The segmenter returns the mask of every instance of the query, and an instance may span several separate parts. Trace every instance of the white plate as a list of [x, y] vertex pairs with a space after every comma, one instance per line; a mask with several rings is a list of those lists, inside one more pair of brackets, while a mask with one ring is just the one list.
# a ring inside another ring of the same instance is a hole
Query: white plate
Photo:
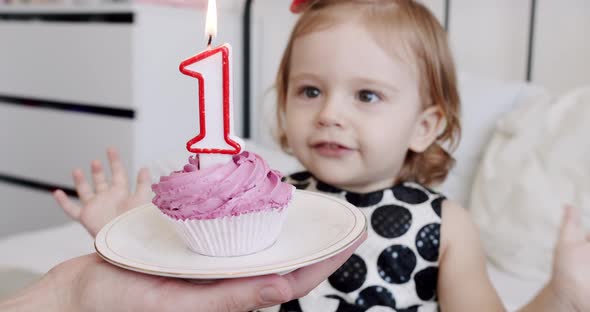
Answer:
[[216, 279], [246, 277], [277, 273], [282, 274], [326, 259], [343, 251], [361, 237], [367, 225], [364, 215], [354, 206], [346, 202], [323, 194], [297, 190], [289, 207], [287, 218], [281, 233], [276, 243], [267, 249], [255, 254], [236, 257], [210, 257], [197, 254], [187, 248], [160, 211], [152, 203], [134, 209], [118, 217], [105, 226], [98, 234], [95, 241], [95, 248], [99, 255], [107, 261], [122, 268], [154, 275], [167, 276], [191, 279]]

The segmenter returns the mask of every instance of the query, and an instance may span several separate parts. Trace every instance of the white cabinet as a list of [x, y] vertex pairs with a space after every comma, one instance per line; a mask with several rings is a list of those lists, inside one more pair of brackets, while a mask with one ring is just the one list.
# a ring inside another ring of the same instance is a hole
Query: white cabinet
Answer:
[[[70, 172], [75, 167], [82, 167], [89, 174], [89, 162], [96, 157], [105, 161], [104, 149], [110, 146], [118, 147], [130, 172], [135, 173], [141, 167], [174, 150], [184, 151], [186, 142], [198, 133], [197, 81], [178, 72], [180, 62], [205, 48], [204, 23], [205, 12], [194, 9], [144, 5], [122, 5], [78, 8], [68, 7], [22, 7], [0, 6], [0, 157], [0, 235], [64, 221], [63, 214], [47, 193], [9, 182], [12, 177], [29, 183], [72, 188]], [[235, 133], [241, 135], [242, 87], [241, 8], [233, 7], [221, 10], [219, 18], [219, 36], [213, 44], [228, 42], [233, 46], [234, 79]], [[116, 22], [105, 22], [114, 14]], [[22, 16], [38, 17], [32, 20]]]
[[20, 95], [24, 97], [46, 99], [111, 107], [131, 108], [132, 104], [132, 70], [131, 65], [133, 24], [36, 22], [24, 21], [0, 21], [0, 38], [2, 38], [2, 49], [0, 53], [0, 94]]
[[134, 164], [130, 161], [133, 159], [134, 121], [130, 119], [118, 118], [39, 108], [32, 108], [14, 105], [4, 105], [0, 104], [0, 123], [3, 134], [1, 138], [0, 171], [3, 174], [28, 180], [64, 186], [72, 186], [71, 171], [74, 166], [81, 167], [87, 167], [91, 159], [104, 156], [104, 149], [109, 146], [117, 146], [120, 150], [127, 166]]

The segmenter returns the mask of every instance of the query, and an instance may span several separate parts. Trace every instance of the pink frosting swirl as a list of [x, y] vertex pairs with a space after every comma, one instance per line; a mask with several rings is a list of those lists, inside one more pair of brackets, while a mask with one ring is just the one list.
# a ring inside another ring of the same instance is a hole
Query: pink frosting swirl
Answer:
[[159, 182], [151, 186], [156, 195], [152, 202], [165, 214], [175, 219], [184, 220], [188, 219], [195, 220], [211, 219], [227, 216], [237, 216], [245, 213], [254, 212], [270, 209], [283, 209], [290, 202], [294, 189], [293, 185], [281, 182], [282, 175], [277, 171], [271, 170], [266, 162], [259, 156], [253, 153], [245, 151], [238, 155], [233, 156], [231, 161], [200, 170], [198, 168], [198, 160], [193, 157], [189, 157], [189, 163], [184, 166], [183, 170], [173, 172], [168, 176], [162, 176]]

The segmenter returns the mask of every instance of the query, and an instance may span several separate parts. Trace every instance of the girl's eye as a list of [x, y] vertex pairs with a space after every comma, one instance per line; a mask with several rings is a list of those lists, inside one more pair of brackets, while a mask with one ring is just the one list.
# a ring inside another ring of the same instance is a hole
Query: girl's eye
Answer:
[[381, 100], [380, 96], [376, 93], [372, 91], [368, 90], [362, 90], [358, 92], [357, 97], [359, 101], [369, 103], [373, 103], [378, 101]]
[[302, 95], [308, 98], [314, 98], [319, 97], [321, 93], [319, 89], [315, 87], [307, 86], [305, 87], [303, 87], [301, 93]]

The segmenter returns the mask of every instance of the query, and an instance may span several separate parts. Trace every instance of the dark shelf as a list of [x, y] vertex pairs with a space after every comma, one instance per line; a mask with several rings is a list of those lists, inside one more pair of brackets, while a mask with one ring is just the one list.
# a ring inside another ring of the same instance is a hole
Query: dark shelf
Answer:
[[84, 103], [75, 103], [42, 99], [26, 98], [0, 94], [0, 105], [11, 105], [47, 109], [87, 114], [100, 115], [120, 118], [129, 119], [134, 119], [135, 115], [135, 111], [131, 109], [125, 109], [113, 107], [108, 107]]
[[66, 194], [70, 196], [77, 197], [77, 193], [73, 188], [64, 186], [31, 179], [2, 173], [0, 171], [0, 183], [4, 183], [8, 184], [27, 188], [39, 191], [48, 192], [52, 192], [58, 189], [62, 189]]
[[116, 24], [133, 24], [134, 20], [134, 12], [0, 12], [0, 21], [28, 21], [51, 22], [80, 23], [93, 23]]

